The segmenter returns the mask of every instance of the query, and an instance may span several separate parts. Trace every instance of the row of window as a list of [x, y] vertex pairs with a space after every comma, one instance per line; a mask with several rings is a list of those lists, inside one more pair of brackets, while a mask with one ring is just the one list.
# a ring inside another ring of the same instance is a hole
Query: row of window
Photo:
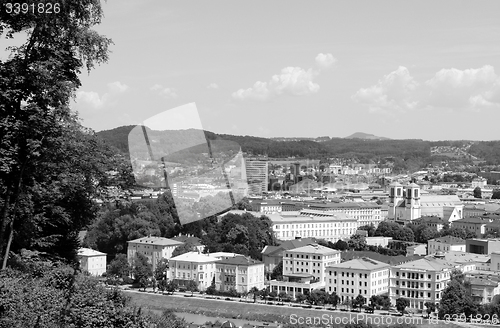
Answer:
[[[423, 298], [424, 296], [424, 292], [413, 291], [409, 291], [401, 290], [401, 295], [403, 296], [415, 298]], [[440, 297], [440, 292], [436, 293], [436, 299], [439, 299]], [[400, 292], [397, 288], [395, 292], [397, 294], [395, 295], [400, 295]], [[427, 298], [431, 298], [431, 294], [429, 291], [427, 294]]]
[[[388, 276], [388, 270], [383, 270], [385, 271], [382, 271], [371, 273], [371, 278], [381, 277], [386, 276]], [[351, 273], [342, 271], [338, 274], [341, 275], [343, 278], [344, 276], [349, 277], [349, 273], [351, 276], [351, 277], [355, 277], [355, 273], [353, 272], [351, 272]], [[366, 274], [359, 273], [359, 277], [360, 279], [364, 277], [366, 279], [368, 278], [368, 274], [364, 273]], [[337, 271], [333, 271], [333, 275], [336, 276], [337, 276]], [[329, 275], [331, 276], [332, 275], [332, 271], [329, 271]]]
[[[415, 282], [408, 282], [407, 285], [405, 281], [401, 281], [401, 286], [405, 286], [411, 288], [419, 288], [419, 284], [418, 282], [414, 283]], [[441, 284], [439, 283], [436, 284], [436, 289], [440, 289]], [[427, 288], [431, 288], [431, 283], [427, 283]], [[422, 288], [424, 287], [424, 283], [420, 283], [420, 288]], [[397, 279], [396, 284], [396, 286], [399, 286], [399, 282]], [[443, 285], [444, 287], [444, 284]]]
[[[291, 224], [290, 223], [291, 229], [297, 229], [316, 228], [322, 228], [343, 227], [355, 227], [357, 223], [323, 223], [309, 224], [303, 223], [305, 224]], [[280, 227], [285, 230], [290, 229], [290, 228], [288, 224], [283, 224], [285, 225], [276, 225], [273, 227], [277, 230], [280, 230]]]

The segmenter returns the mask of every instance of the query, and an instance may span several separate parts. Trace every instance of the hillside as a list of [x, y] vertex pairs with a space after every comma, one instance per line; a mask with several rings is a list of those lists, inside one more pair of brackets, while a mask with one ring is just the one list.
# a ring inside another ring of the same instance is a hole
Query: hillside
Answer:
[[345, 137], [345, 139], [357, 139], [376, 140], [390, 140], [389, 138], [376, 136], [372, 134], [369, 134], [361, 132], [357, 132], [349, 136]]
[[[411, 166], [425, 165], [434, 161], [449, 158], [434, 150], [443, 146], [449, 146], [458, 147], [474, 158], [484, 159], [488, 164], [500, 164], [500, 141], [427, 141], [418, 139], [396, 140], [360, 133], [356, 133], [346, 138], [332, 138], [319, 142], [311, 140], [274, 140], [260, 137], [219, 134], [207, 131], [188, 130], [178, 131], [153, 131], [148, 129], [148, 137], [157, 141], [154, 146], [158, 152], [167, 152], [173, 143], [178, 150], [192, 142], [194, 136], [199, 139], [203, 132], [207, 140], [230, 141], [224, 148], [234, 150], [235, 145], [239, 145], [248, 156], [267, 156], [271, 158], [314, 158], [318, 159], [337, 158], [351, 158], [360, 162], [377, 161], [389, 158], [403, 167]], [[128, 135], [134, 126], [123, 126], [114, 129], [98, 132], [97, 135], [126, 155], [129, 155]], [[195, 151], [199, 152], [206, 146], [200, 145]], [[195, 148], [187, 150], [184, 153], [193, 153]], [[359, 138], [363, 136], [376, 137], [371, 139]], [[465, 161], [470, 159], [465, 156], [461, 160]], [[138, 145], [132, 145], [133, 149]]]

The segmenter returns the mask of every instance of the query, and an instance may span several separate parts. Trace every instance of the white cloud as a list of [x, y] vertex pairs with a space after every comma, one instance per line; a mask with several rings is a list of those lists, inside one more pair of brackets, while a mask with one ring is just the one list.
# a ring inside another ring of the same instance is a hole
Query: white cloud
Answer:
[[357, 102], [367, 105], [371, 112], [382, 111], [418, 109], [430, 109], [443, 108], [452, 110], [459, 109], [466, 109], [477, 110], [488, 107], [500, 107], [500, 77], [496, 75], [492, 66], [487, 65], [477, 69], [469, 69], [461, 70], [453, 68], [440, 70], [433, 77], [422, 84], [416, 82], [405, 67], [400, 67], [395, 71], [383, 77], [376, 85], [358, 90], [351, 98]]
[[97, 92], [89, 91], [90, 92], [82, 91], [77, 91], [76, 95], [76, 99], [77, 103], [86, 103], [90, 105], [95, 108], [100, 108], [104, 106], [105, 100], [106, 97], [104, 96], [101, 98]]
[[315, 59], [315, 60], [317, 64], [320, 68], [325, 69], [330, 67], [337, 61], [333, 56], [333, 55], [329, 53], [327, 54], [319, 53]]
[[76, 91], [76, 102], [80, 104], [85, 103], [96, 109], [99, 109], [109, 105], [113, 105], [114, 104], [113, 100], [117, 94], [123, 93], [130, 88], [126, 85], [118, 81], [109, 83], [107, 85], [109, 91], [100, 96], [99, 93], [92, 91]]
[[[320, 88], [319, 84], [312, 82], [321, 71], [310, 68], [306, 70], [299, 67], [286, 67], [281, 70], [280, 74], [273, 75], [270, 80], [266, 82], [258, 81], [251, 87], [246, 89], [240, 89], [232, 94], [232, 98], [239, 100], [251, 99], [263, 101], [268, 100], [274, 97], [286, 94], [296, 96], [301, 96], [313, 94], [318, 92]], [[336, 60], [331, 54], [319, 54], [316, 58], [316, 62], [321, 69], [324, 69], [332, 66]]]
[[210, 89], [217, 89], [219, 88], [218, 84], [214, 83], [212, 83], [208, 85], [207, 88]]
[[122, 93], [125, 92], [128, 88], [128, 86], [119, 82], [120, 81], [115, 81], [117, 82], [109, 83], [108, 86], [111, 91], [118, 93]]
[[155, 85], [151, 87], [151, 90], [156, 91], [161, 95], [167, 98], [177, 98], [178, 96], [176, 89], [165, 87], [159, 84], [155, 84]]
[[409, 73], [408, 68], [401, 66], [399, 68], [380, 79], [377, 84], [367, 88], [363, 88], [357, 91], [352, 97], [353, 100], [368, 106], [371, 112], [384, 111], [390, 109], [397, 109], [402, 110], [414, 108], [417, 106], [417, 101], [412, 99], [413, 93], [418, 86], [418, 84]]

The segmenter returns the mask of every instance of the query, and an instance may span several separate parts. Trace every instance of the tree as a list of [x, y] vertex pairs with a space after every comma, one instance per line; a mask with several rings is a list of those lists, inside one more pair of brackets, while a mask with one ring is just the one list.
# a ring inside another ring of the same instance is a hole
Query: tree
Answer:
[[372, 224], [369, 225], [365, 225], [358, 228], [358, 230], [364, 230], [368, 232], [368, 237], [376, 236], [375, 235], [376, 227]]
[[[65, 140], [67, 129], [77, 124], [77, 117], [70, 112], [70, 102], [80, 84], [78, 75], [84, 66], [89, 71], [97, 64], [106, 62], [108, 58], [108, 47], [112, 41], [95, 32], [92, 27], [101, 22], [102, 13], [100, 0], [68, 0], [60, 7], [61, 14], [45, 15], [32, 14], [13, 15], [4, 10], [0, 11], [0, 34], [12, 38], [23, 32], [27, 32], [27, 39], [19, 46], [9, 47], [10, 55], [6, 61], [0, 61], [0, 134], [2, 141], [0, 148], [0, 250], [4, 260], [1, 268], [5, 267], [15, 233], [22, 231], [25, 235], [36, 231], [40, 234], [29, 240], [47, 237], [42, 241], [59, 250], [62, 256], [76, 261], [77, 239], [73, 237], [81, 227], [90, 222], [93, 217], [91, 200], [95, 193], [91, 180], [80, 180], [78, 175], [90, 177], [91, 173], [79, 170], [92, 167], [95, 161], [86, 162], [83, 158], [93, 154], [80, 150], [80, 163], [76, 163], [77, 153], [66, 153], [73, 144]], [[53, 197], [49, 208], [38, 207], [37, 197], [49, 202], [54, 195], [58, 195], [56, 204]], [[73, 171], [68, 171], [69, 163], [74, 164]], [[46, 220], [51, 221], [51, 226], [43, 225]], [[56, 181], [60, 182], [62, 188], [56, 188]], [[22, 228], [28, 224], [33, 230]], [[66, 182], [61, 175], [66, 177]], [[65, 192], [71, 190], [71, 194]]]
[[340, 297], [335, 293], [337, 292], [333, 292], [330, 294], [329, 295], [327, 299], [327, 302], [333, 306], [336, 310], [338, 304], [340, 300]]
[[397, 299], [396, 300], [396, 307], [399, 312], [403, 313], [407, 306], [408, 307], [410, 305], [410, 301], [406, 298], [401, 297]]
[[467, 280], [462, 272], [458, 270], [453, 270], [450, 281], [445, 289], [442, 293], [441, 300], [439, 304], [439, 310], [438, 314], [441, 319], [447, 314], [451, 316], [455, 314], [459, 315], [463, 313], [468, 317], [476, 315], [478, 309], [472, 298], [470, 284]]
[[282, 280], [283, 276], [283, 261], [281, 260], [274, 268], [271, 274], [271, 279], [274, 280]]
[[216, 292], [215, 276], [214, 276], [212, 280], [211, 285], [208, 287], [207, 288], [205, 292], [207, 293], [205, 294], [211, 295], [215, 295], [217, 291]]
[[357, 251], [361, 251], [365, 250], [367, 246], [365, 237], [360, 235], [355, 234], [353, 235], [352, 235], [348, 241], [348, 248]]
[[353, 308], [357, 308], [356, 307], [360, 308], [360, 312], [361, 311], [361, 307], [366, 304], [366, 298], [360, 294], [353, 300], [352, 305], [353, 303]]
[[426, 311], [428, 315], [429, 318], [430, 316], [430, 314], [434, 312], [436, 309], [437, 308], [435, 303], [427, 301], [427, 302], [424, 303], [425, 308], [426, 306]]
[[197, 247], [192, 244], [188, 242], [176, 247], [172, 253], [172, 257], [174, 257], [190, 252], [194, 252], [198, 251]]
[[166, 274], [169, 268], [168, 265], [168, 260], [164, 258], [162, 258], [156, 265], [156, 267], [154, 273], [154, 277], [158, 282], [162, 280], [166, 280]]
[[480, 187], [479, 186], [474, 188], [473, 193], [474, 198], [480, 198], [478, 199], [482, 198], [482, 191]]
[[297, 293], [295, 296], [296, 301], [299, 303], [303, 303], [307, 298], [307, 296], [301, 293]]
[[108, 266], [107, 271], [108, 275], [112, 275], [116, 276], [120, 278], [129, 277], [130, 275], [130, 265], [128, 261], [127, 256], [124, 254], [119, 254], [112, 260]]
[[348, 243], [344, 241], [339, 239], [335, 244], [334, 242], [334, 249], [343, 251], [348, 249]]
[[177, 290], [178, 286], [177, 282], [173, 280], [171, 280], [167, 283], [166, 290], [167, 292], [171, 294], [172, 294]]
[[136, 253], [136, 255], [134, 259], [132, 272], [133, 274], [134, 279], [139, 282], [143, 279], [147, 279], [153, 275], [152, 268], [152, 266], [147, 257], [141, 253]]
[[187, 280], [186, 286], [185, 284], [186, 290], [191, 292], [191, 294], [192, 296], [195, 291], [198, 291], [198, 285], [195, 281], [191, 280], [189, 280], [188, 282]]
[[493, 191], [492, 194], [491, 199], [500, 199], [500, 189], [497, 189]]
[[255, 304], [258, 296], [259, 296], [259, 292], [258, 288], [254, 286], [250, 289], [249, 294], [252, 294], [253, 296], [253, 300]]

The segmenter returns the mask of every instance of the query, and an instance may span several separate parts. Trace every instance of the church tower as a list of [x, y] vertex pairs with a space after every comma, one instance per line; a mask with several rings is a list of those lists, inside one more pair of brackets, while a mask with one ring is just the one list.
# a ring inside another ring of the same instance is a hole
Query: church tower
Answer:
[[395, 220], [396, 214], [396, 208], [403, 200], [403, 186], [397, 182], [394, 182], [389, 186], [390, 188], [389, 200], [388, 217], [391, 220]]
[[421, 217], [420, 194], [420, 186], [414, 183], [412, 183], [406, 187], [406, 194], [405, 205], [406, 209], [404, 219], [406, 221], [412, 221], [416, 219]]

